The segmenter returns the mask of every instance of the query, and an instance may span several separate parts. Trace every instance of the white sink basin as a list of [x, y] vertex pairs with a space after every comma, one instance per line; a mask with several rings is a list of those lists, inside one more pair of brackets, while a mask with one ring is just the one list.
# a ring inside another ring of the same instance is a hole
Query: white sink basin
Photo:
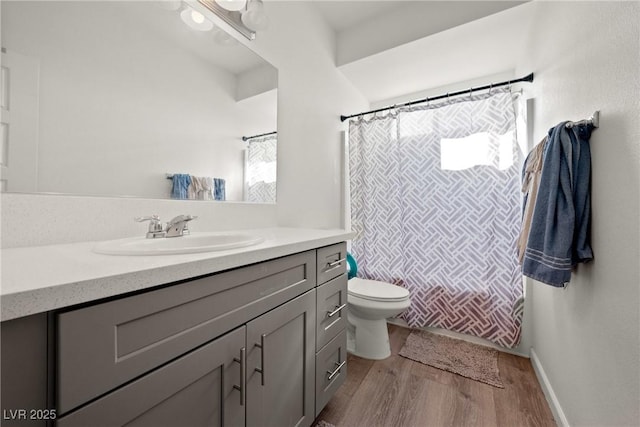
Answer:
[[112, 255], [163, 255], [195, 253], [224, 250], [255, 245], [265, 240], [261, 237], [232, 232], [193, 232], [192, 234], [179, 237], [147, 239], [145, 236], [100, 242], [92, 250], [97, 253]]

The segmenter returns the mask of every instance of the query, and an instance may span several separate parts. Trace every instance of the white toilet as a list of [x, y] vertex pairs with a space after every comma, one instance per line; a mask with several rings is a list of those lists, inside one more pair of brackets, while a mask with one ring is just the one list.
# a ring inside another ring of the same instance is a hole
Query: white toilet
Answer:
[[350, 353], [363, 358], [380, 360], [390, 356], [390, 347], [386, 319], [398, 315], [410, 307], [409, 291], [402, 287], [383, 282], [354, 277], [348, 281], [348, 293], [347, 297], [348, 309], [348, 320], [349, 324], [347, 329], [348, 337], [347, 349]]

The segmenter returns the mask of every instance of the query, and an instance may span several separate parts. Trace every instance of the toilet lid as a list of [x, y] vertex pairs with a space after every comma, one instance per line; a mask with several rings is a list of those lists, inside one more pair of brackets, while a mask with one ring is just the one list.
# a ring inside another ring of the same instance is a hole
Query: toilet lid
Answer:
[[409, 299], [409, 291], [402, 287], [379, 281], [356, 278], [348, 280], [348, 294], [365, 299], [377, 301], [403, 301]]

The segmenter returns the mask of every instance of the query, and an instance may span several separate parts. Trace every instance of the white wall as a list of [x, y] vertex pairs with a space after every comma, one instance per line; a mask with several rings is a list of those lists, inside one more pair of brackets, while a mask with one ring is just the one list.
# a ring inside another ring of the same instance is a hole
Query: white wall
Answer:
[[342, 151], [341, 132], [345, 128], [339, 119], [340, 114], [368, 109], [368, 103], [335, 66], [335, 42], [333, 33], [321, 18], [310, 2], [270, 1], [264, 4], [271, 21], [269, 30], [263, 37], [259, 34], [255, 44], [256, 50], [279, 69], [278, 154], [278, 190], [277, 197], [278, 219], [280, 225], [317, 228], [340, 227], [342, 220]]
[[592, 263], [578, 266], [567, 290], [558, 289], [536, 282], [532, 283], [533, 347], [559, 405], [561, 422], [576, 426], [638, 425], [640, 421], [640, 223], [638, 219], [640, 187], [640, 117], [639, 96], [640, 46], [639, 42], [640, 2], [539, 2], [529, 43], [517, 74], [535, 71], [535, 81], [529, 90], [534, 97], [534, 137], [539, 141], [552, 126], [563, 120], [576, 120], [588, 117], [595, 110], [601, 110], [601, 125], [591, 136], [592, 164], [592, 244], [595, 258]]

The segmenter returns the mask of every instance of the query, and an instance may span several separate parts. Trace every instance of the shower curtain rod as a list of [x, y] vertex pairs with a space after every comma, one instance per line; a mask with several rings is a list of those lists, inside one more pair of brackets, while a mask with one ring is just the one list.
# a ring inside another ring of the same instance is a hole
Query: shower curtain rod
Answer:
[[343, 115], [339, 116], [342, 123], [347, 119], [363, 115], [385, 111], [401, 107], [405, 107], [417, 104], [465, 94], [473, 93], [473, 91], [480, 91], [494, 88], [509, 85], [520, 82], [533, 82], [534, 74], [530, 73], [529, 75], [518, 79], [505, 81], [497, 83], [494, 83], [476, 88], [472, 87], [469, 89], [445, 94], [433, 97], [429, 97], [400, 104], [390, 106], [373, 110], [350, 115], [347, 116]]
[[271, 132], [255, 135], [247, 137], [245, 136], [242, 137], [242, 140], [246, 142], [247, 140], [265, 136], [267, 136], [277, 134], [277, 131], [272, 131], [274, 132]]

